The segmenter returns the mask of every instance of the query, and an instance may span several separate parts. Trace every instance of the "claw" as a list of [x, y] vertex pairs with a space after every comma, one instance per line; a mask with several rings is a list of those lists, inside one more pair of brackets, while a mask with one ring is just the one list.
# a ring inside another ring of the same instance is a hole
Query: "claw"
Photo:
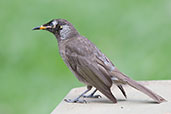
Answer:
[[73, 99], [74, 100], [70, 99], [64, 99], [65, 102], [72, 103], [87, 103], [87, 101], [85, 100]]

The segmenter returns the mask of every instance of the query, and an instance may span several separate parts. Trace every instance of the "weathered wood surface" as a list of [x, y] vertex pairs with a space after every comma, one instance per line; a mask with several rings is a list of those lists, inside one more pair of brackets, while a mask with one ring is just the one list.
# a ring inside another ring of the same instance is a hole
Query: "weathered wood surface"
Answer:
[[[154, 103], [153, 100], [144, 94], [132, 88], [127, 85], [123, 85], [127, 93], [127, 99], [125, 99], [123, 95], [121, 93], [116, 86], [113, 86], [112, 89], [113, 94], [115, 95], [118, 100], [118, 104], [114, 104], [99, 92], [95, 94], [99, 94], [103, 97], [98, 99], [87, 98], [83, 98], [88, 102], [83, 104], [77, 103], [68, 103], [62, 100], [60, 104], [55, 108], [51, 114], [106, 114], [155, 114], [171, 114], [171, 80], [165, 80], [161, 81], [140, 81], [140, 83], [157, 93], [166, 99], [167, 99], [168, 102], [166, 102], [159, 104]], [[70, 98], [72, 99], [76, 97], [86, 90], [86, 87], [82, 87], [80, 88], [76, 88], [71, 90], [67, 96], [64, 98]]]

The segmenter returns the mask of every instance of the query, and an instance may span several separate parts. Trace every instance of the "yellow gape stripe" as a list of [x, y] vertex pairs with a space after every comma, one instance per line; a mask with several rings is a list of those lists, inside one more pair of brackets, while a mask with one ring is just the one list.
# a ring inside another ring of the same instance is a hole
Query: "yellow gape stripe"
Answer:
[[40, 30], [46, 29], [46, 27], [42, 26], [41, 25]]

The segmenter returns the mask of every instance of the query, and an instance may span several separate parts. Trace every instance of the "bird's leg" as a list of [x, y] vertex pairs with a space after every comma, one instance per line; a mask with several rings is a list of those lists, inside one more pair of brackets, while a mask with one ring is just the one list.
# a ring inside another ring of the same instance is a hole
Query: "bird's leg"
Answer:
[[92, 86], [87, 86], [87, 90], [85, 91], [80, 95], [76, 98], [74, 99], [65, 99], [63, 100], [69, 103], [86, 103], [86, 100], [80, 100], [81, 97], [85, 95], [83, 94], [85, 94], [89, 91], [91, 90]]
[[87, 98], [101, 98], [101, 96], [99, 95], [94, 95], [97, 90], [96, 88], [92, 93], [88, 95], [85, 95], [82, 97]]

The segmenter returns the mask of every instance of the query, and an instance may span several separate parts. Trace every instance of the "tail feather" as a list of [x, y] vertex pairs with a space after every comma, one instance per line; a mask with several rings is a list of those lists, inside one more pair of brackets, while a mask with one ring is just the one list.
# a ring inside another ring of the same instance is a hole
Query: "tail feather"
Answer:
[[140, 84], [135, 81], [128, 78], [127, 80], [126, 80], [128, 84], [138, 90], [139, 90], [144, 93], [150, 97], [158, 103], [160, 103], [166, 101], [164, 98], [156, 94], [144, 86]]
[[123, 85], [117, 85], [117, 86], [121, 91], [125, 98], [127, 98], [126, 92], [125, 91], [123, 87], [121, 86]]
[[108, 98], [114, 103], [117, 103], [117, 100], [112, 93], [110, 89], [106, 89], [98, 88], [97, 89]]
[[126, 83], [136, 89], [142, 92], [150, 97], [155, 101], [158, 103], [165, 102], [166, 100], [162, 97], [153, 92], [144, 86], [133, 80], [128, 77], [122, 73], [120, 72], [114, 72], [114, 75], [120, 80]]

